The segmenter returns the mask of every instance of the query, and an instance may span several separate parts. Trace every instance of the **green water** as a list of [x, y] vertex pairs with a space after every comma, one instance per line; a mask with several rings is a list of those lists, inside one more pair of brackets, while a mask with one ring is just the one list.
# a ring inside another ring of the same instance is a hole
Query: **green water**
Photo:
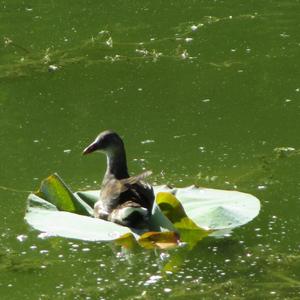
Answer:
[[[163, 1], [38, 1], [2, 0], [0, 4], [0, 123], [1, 127], [0, 178], [0, 299], [160, 299], [164, 297], [178, 299], [296, 299], [300, 299], [300, 216], [299, 130], [300, 110], [300, 44], [299, 1]], [[254, 194], [262, 201], [260, 216], [242, 228], [235, 230], [232, 236], [224, 239], [206, 239], [190, 252], [184, 248], [168, 251], [140, 251], [124, 254], [117, 246], [101, 243], [91, 243], [57, 238], [43, 239], [25, 224], [23, 218], [28, 191], [37, 189], [40, 181], [53, 172], [58, 172], [74, 190], [98, 188], [106, 163], [102, 155], [81, 156], [82, 149], [101, 131], [108, 128], [116, 129], [122, 136], [126, 144], [130, 172], [135, 175], [145, 168], [153, 170], [152, 183], [185, 186], [193, 184], [224, 189], [236, 189]], [[280, 147], [291, 147], [295, 149], [287, 152], [273, 150]]]

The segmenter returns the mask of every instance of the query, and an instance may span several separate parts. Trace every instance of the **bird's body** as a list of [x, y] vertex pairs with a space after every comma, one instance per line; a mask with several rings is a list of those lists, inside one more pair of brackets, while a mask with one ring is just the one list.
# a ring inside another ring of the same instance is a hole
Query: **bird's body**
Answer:
[[106, 131], [97, 136], [96, 140], [84, 150], [84, 155], [98, 150], [104, 152], [107, 157], [107, 169], [102, 182], [100, 196], [94, 207], [94, 215], [99, 218], [117, 223], [125, 226], [137, 228], [147, 227], [153, 204], [154, 198], [153, 188], [142, 180], [152, 173], [148, 171], [136, 176], [130, 177], [128, 173], [125, 150], [123, 142], [117, 134], [111, 131]]

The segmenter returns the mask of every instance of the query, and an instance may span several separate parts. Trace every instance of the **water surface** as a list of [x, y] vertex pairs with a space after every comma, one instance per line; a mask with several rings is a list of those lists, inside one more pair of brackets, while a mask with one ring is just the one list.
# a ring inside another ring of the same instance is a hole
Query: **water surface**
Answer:
[[[299, 150], [300, 80], [298, 63], [300, 54], [299, 1], [191, 1], [141, 1], [137, 2], [111, 1], [76, 3], [69, 1], [31, 2], [3, 0], [0, 4], [0, 28], [2, 43], [0, 50], [0, 119], [1, 129], [0, 202], [1, 206], [0, 287], [1, 299], [116, 299], [200, 298], [211, 299], [221, 295], [225, 299], [257, 299], [258, 292], [264, 299], [296, 299], [300, 297], [299, 220], [300, 199]], [[152, 183], [167, 183], [177, 186], [197, 185], [226, 189], [236, 189], [253, 194], [261, 199], [262, 211], [258, 218], [225, 239], [206, 239], [190, 252], [181, 248], [171, 251], [144, 251], [124, 255], [116, 246], [99, 243], [89, 243], [58, 238], [43, 239], [26, 225], [23, 219], [28, 191], [37, 190], [40, 180], [57, 171], [74, 190], [98, 187], [107, 162], [102, 155], [81, 156], [82, 149], [101, 131], [108, 128], [116, 129], [125, 140], [130, 171], [135, 175], [145, 168], [153, 170]], [[290, 146], [289, 151], [275, 149]]]

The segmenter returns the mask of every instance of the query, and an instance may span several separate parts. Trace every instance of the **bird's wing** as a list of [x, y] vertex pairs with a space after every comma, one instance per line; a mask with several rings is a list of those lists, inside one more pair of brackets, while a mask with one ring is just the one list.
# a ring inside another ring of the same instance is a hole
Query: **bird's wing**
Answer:
[[153, 173], [150, 171], [146, 171], [138, 175], [120, 180], [116, 179], [110, 180], [106, 184], [102, 189], [100, 197], [104, 207], [106, 211], [110, 211], [118, 205], [128, 201], [132, 201], [137, 203], [151, 211], [152, 206], [154, 199], [154, 195], [152, 186], [141, 180], [151, 175]]
[[126, 190], [131, 186], [144, 179], [152, 174], [152, 171], [146, 171], [138, 175], [123, 179], [120, 180], [120, 181], [124, 187], [124, 191]]

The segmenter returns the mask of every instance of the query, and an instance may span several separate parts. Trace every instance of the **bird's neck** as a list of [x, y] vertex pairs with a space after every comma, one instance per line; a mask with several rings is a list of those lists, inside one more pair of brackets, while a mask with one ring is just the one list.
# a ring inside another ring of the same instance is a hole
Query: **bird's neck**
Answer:
[[109, 179], [113, 177], [117, 179], [121, 179], [130, 177], [129, 176], [127, 166], [126, 154], [125, 151], [124, 146], [111, 150], [113, 151], [111, 151], [106, 153], [107, 159], [107, 169], [105, 174], [104, 181]]

